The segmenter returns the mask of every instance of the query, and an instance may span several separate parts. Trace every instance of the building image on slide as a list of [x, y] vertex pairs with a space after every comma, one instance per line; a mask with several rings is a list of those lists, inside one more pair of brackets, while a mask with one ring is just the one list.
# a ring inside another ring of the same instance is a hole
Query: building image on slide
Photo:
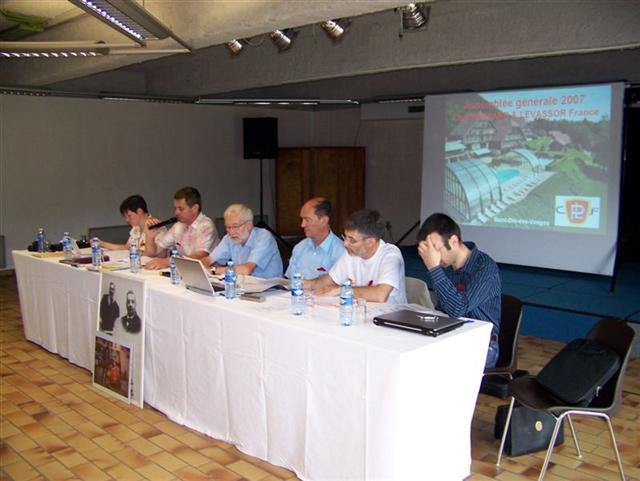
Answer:
[[522, 201], [534, 189], [552, 176], [553, 172], [547, 171], [546, 167], [551, 163], [551, 159], [541, 157], [526, 147], [525, 142], [534, 136], [523, 120], [510, 117], [492, 120], [490, 116], [479, 113], [474, 120], [459, 122], [448, 136], [445, 148], [446, 167], [445, 172], [445, 207], [448, 212], [461, 222], [469, 224], [485, 224], [512, 204]]

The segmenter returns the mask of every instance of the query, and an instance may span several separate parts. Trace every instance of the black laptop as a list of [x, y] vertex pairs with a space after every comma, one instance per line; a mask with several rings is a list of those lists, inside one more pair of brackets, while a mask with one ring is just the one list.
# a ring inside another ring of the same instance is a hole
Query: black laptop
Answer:
[[373, 322], [377, 325], [396, 328], [420, 333], [429, 336], [436, 337], [459, 327], [464, 324], [464, 320], [433, 314], [409, 310], [405, 309], [384, 314], [374, 317]]

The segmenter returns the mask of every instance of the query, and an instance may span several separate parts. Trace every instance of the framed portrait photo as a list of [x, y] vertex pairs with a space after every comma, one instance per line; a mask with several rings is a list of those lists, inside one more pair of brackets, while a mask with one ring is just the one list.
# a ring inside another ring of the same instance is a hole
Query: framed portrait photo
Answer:
[[130, 393], [127, 397], [132, 404], [142, 408], [144, 401], [143, 391], [144, 381], [144, 342], [145, 334], [144, 323], [146, 307], [146, 291], [144, 278], [135, 277], [127, 273], [113, 272], [102, 272], [96, 324], [96, 341], [95, 356], [98, 356], [98, 338], [112, 341], [119, 345], [130, 347], [130, 357], [129, 368], [131, 376], [131, 382], [129, 386]]
[[95, 345], [92, 383], [96, 388], [125, 402], [131, 403], [132, 361], [132, 347], [124, 343], [117, 342], [109, 336], [97, 334], [95, 340]]

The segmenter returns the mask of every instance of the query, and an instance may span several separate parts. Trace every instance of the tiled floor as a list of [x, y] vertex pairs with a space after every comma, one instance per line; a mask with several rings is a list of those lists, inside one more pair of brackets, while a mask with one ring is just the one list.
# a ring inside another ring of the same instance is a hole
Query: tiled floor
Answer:
[[[28, 481], [45, 479], [55, 481], [71, 479], [100, 480], [233, 480], [270, 481], [297, 479], [293, 473], [242, 453], [229, 444], [202, 435], [172, 422], [153, 408], [138, 409], [107, 397], [91, 388], [90, 373], [24, 339], [14, 276], [2, 275], [0, 279], [0, 438], [0, 480]], [[576, 426], [584, 457], [581, 461], [575, 458], [570, 439], [555, 452], [550, 470], [545, 479], [549, 481], [574, 481], [619, 480], [615, 460], [610, 447], [605, 423], [596, 419], [577, 419]], [[493, 419], [496, 407], [505, 402], [481, 394], [477, 403], [472, 432], [472, 480], [528, 481], [536, 479], [545, 453], [505, 459], [501, 470], [494, 467], [497, 443], [493, 438]], [[627, 374], [622, 412], [613, 422], [620, 445], [628, 481], [640, 481], [640, 359], [634, 359]], [[520, 353], [521, 367], [535, 372], [561, 347], [560, 343], [523, 336]]]

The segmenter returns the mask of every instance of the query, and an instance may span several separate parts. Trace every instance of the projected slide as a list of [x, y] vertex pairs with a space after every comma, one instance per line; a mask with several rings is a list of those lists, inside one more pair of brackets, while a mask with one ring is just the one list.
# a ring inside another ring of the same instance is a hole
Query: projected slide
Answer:
[[446, 99], [446, 122], [444, 188], [444, 210], [462, 224], [565, 231], [581, 230], [585, 233], [602, 234], [606, 231], [606, 206], [611, 158], [611, 85], [470, 94], [452, 96]]
[[618, 224], [624, 84], [612, 83], [492, 92], [463, 93], [426, 96], [425, 103], [421, 206], [421, 220], [434, 212], [446, 212], [462, 226], [463, 238], [475, 242], [499, 262], [611, 275], [616, 247]]

